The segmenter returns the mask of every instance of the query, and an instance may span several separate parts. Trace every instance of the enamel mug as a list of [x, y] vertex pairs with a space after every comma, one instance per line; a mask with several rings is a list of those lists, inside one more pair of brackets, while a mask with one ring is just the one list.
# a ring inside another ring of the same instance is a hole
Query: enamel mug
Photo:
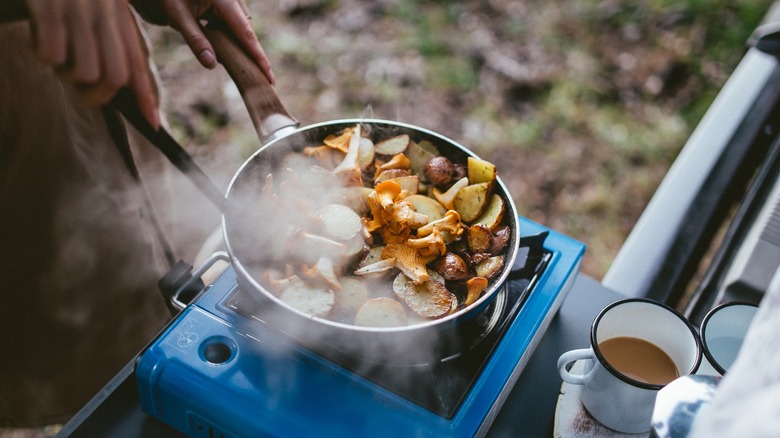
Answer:
[[[639, 298], [629, 298], [612, 303], [603, 309], [596, 317], [591, 325], [590, 348], [569, 351], [560, 356], [557, 366], [562, 379], [569, 384], [582, 385], [581, 400], [586, 410], [599, 422], [609, 428], [623, 433], [642, 433], [650, 430], [652, 414], [657, 393], [666, 383], [648, 383], [627, 372], [623, 361], [636, 359], [637, 355], [628, 350], [610, 351], [611, 362], [605, 356], [605, 341], [618, 341], [627, 337], [642, 344], [648, 343], [665, 353], [666, 364], [675, 377], [694, 373], [698, 368], [702, 355], [699, 337], [695, 329], [685, 317], [671, 307], [651, 300]], [[570, 365], [577, 361], [585, 361], [582, 374], [570, 373]]]

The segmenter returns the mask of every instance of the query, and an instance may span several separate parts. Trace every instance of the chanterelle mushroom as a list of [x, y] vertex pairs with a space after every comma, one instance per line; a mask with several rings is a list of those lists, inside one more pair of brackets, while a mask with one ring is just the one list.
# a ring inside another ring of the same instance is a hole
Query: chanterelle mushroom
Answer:
[[464, 177], [459, 180], [450, 187], [447, 191], [443, 193], [436, 188], [434, 188], [432, 192], [435, 198], [448, 210], [452, 210], [455, 198], [458, 192], [469, 184], [468, 178]]
[[344, 129], [340, 135], [331, 134], [326, 137], [323, 141], [324, 145], [341, 151], [345, 153], [348, 153], [353, 136], [354, 136], [356, 132], [359, 139], [360, 133], [359, 128], [356, 127]]
[[481, 277], [474, 277], [466, 281], [467, 289], [468, 290], [466, 299], [463, 306], [467, 306], [475, 302], [479, 297], [482, 292], [487, 288], [488, 282], [487, 278]]
[[339, 176], [345, 180], [347, 185], [362, 186], [362, 174], [359, 162], [359, 154], [361, 130], [360, 125], [356, 125], [354, 128], [350, 138], [349, 147], [344, 159], [333, 171], [334, 174]]
[[417, 249], [423, 256], [437, 257], [446, 254], [446, 244], [437, 228], [434, 227], [432, 232], [428, 235], [422, 238], [410, 239], [406, 242], [407, 246]]
[[417, 213], [409, 202], [403, 201], [399, 201], [387, 206], [382, 212], [382, 220], [390, 229], [394, 233], [402, 233], [404, 228], [416, 229], [428, 223], [428, 217], [423, 214]]
[[420, 284], [430, 279], [427, 270], [426, 265], [436, 257], [434, 256], [425, 256], [416, 249], [402, 243], [388, 243], [382, 253], [382, 259], [387, 259], [394, 258], [396, 267], [410, 279], [414, 284]]
[[369, 197], [369, 201], [374, 198], [382, 208], [386, 208], [389, 205], [395, 202], [401, 193], [402, 190], [400, 185], [394, 181], [383, 181], [376, 186], [373, 193]]
[[402, 169], [410, 169], [410, 159], [403, 154], [404, 153], [400, 153], [395, 155], [387, 162], [379, 166], [379, 170]]
[[417, 237], [424, 237], [432, 233], [434, 228], [438, 229], [440, 231], [446, 231], [456, 236], [462, 235], [464, 227], [460, 219], [460, 215], [454, 210], [448, 210], [443, 218], [430, 222], [417, 230]]
[[301, 273], [309, 279], [322, 282], [332, 289], [338, 291], [342, 288], [336, 275], [332, 261], [326, 257], [320, 257], [314, 266], [310, 267], [305, 264], [301, 265]]
[[401, 193], [401, 189], [400, 185], [392, 181], [386, 181], [378, 185], [367, 197], [367, 202], [372, 215], [372, 219], [364, 223], [369, 232], [373, 232], [382, 227], [385, 223], [383, 217], [384, 209], [392, 204]]

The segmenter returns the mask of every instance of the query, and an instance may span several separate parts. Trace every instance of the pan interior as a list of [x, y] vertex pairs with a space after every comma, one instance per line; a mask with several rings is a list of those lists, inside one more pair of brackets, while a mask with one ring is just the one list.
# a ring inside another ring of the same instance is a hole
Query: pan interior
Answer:
[[[465, 163], [468, 156], [475, 156], [469, 150], [453, 141], [434, 132], [413, 126], [384, 120], [354, 119], [320, 124], [302, 128], [282, 138], [274, 140], [250, 157], [235, 175], [228, 192], [228, 199], [231, 206], [224, 215], [224, 229], [227, 246], [243, 287], [250, 289], [250, 293], [262, 302], [273, 301], [300, 316], [337, 326], [360, 330], [381, 331], [386, 329], [359, 327], [344, 319], [328, 319], [314, 317], [288, 305], [265, 287], [263, 279], [271, 266], [278, 266], [285, 262], [275, 259], [281, 235], [292, 227], [301, 225], [294, 206], [286, 209], [270, 208], [261, 201], [259, 195], [268, 181], [268, 175], [275, 175], [288, 169], [290, 152], [301, 152], [304, 147], [321, 145], [324, 138], [360, 123], [362, 129], [368, 129], [372, 139], [387, 138], [406, 133], [415, 142], [430, 141], [441, 153], [455, 163]], [[501, 284], [505, 281], [514, 260], [519, 240], [519, 226], [514, 203], [499, 178], [494, 191], [504, 199], [507, 209], [504, 221], [511, 231], [503, 272], [492, 279], [487, 290], [480, 299], [469, 307], [437, 320], [422, 320], [410, 322], [410, 326], [422, 326], [438, 324], [444, 321], [467, 317], [472, 311], [477, 312], [487, 305]], [[328, 176], [314, 170], [296, 169], [292, 172], [295, 178], [304, 178], [312, 190], [313, 196], [326, 204], [337, 189], [328, 188]]]

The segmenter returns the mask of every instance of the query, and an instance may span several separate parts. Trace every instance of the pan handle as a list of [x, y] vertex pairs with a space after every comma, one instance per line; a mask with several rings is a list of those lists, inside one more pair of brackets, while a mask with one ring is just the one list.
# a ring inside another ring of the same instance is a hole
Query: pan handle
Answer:
[[207, 14], [206, 19], [208, 23], [203, 27], [204, 33], [213, 46], [218, 60], [224, 67], [235, 83], [244, 101], [253, 124], [262, 142], [272, 139], [278, 131], [288, 127], [298, 128], [299, 123], [288, 111], [281, 102], [268, 80], [256, 64], [239, 44], [231, 32], [222, 21], [216, 18], [211, 14]]

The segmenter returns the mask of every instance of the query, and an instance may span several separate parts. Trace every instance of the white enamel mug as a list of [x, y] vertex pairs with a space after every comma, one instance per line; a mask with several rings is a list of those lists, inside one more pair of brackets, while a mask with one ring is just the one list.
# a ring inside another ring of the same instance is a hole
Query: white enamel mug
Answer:
[[[631, 298], [613, 302], [603, 309], [592, 322], [590, 337], [590, 348], [569, 351], [560, 356], [557, 364], [560, 375], [565, 382], [582, 386], [581, 401], [588, 412], [600, 423], [616, 431], [627, 433], [642, 433], [650, 430], [652, 414], [657, 393], [664, 385], [651, 384], [636, 380], [622, 373], [609, 363], [600, 349], [599, 344], [609, 339], [624, 337], [636, 338], [652, 343], [666, 353], [674, 364], [679, 376], [691, 374], [697, 370], [702, 356], [700, 342], [696, 330], [684, 316], [670, 307], [648, 299]], [[569, 371], [569, 365], [579, 360], [586, 361], [583, 374], [574, 374]]]
[[712, 375], [725, 375], [729, 368], [735, 360], [758, 308], [755, 304], [743, 302], [728, 302], [717, 306], [708, 312], [701, 324], [700, 333], [705, 360], [697, 374]]

